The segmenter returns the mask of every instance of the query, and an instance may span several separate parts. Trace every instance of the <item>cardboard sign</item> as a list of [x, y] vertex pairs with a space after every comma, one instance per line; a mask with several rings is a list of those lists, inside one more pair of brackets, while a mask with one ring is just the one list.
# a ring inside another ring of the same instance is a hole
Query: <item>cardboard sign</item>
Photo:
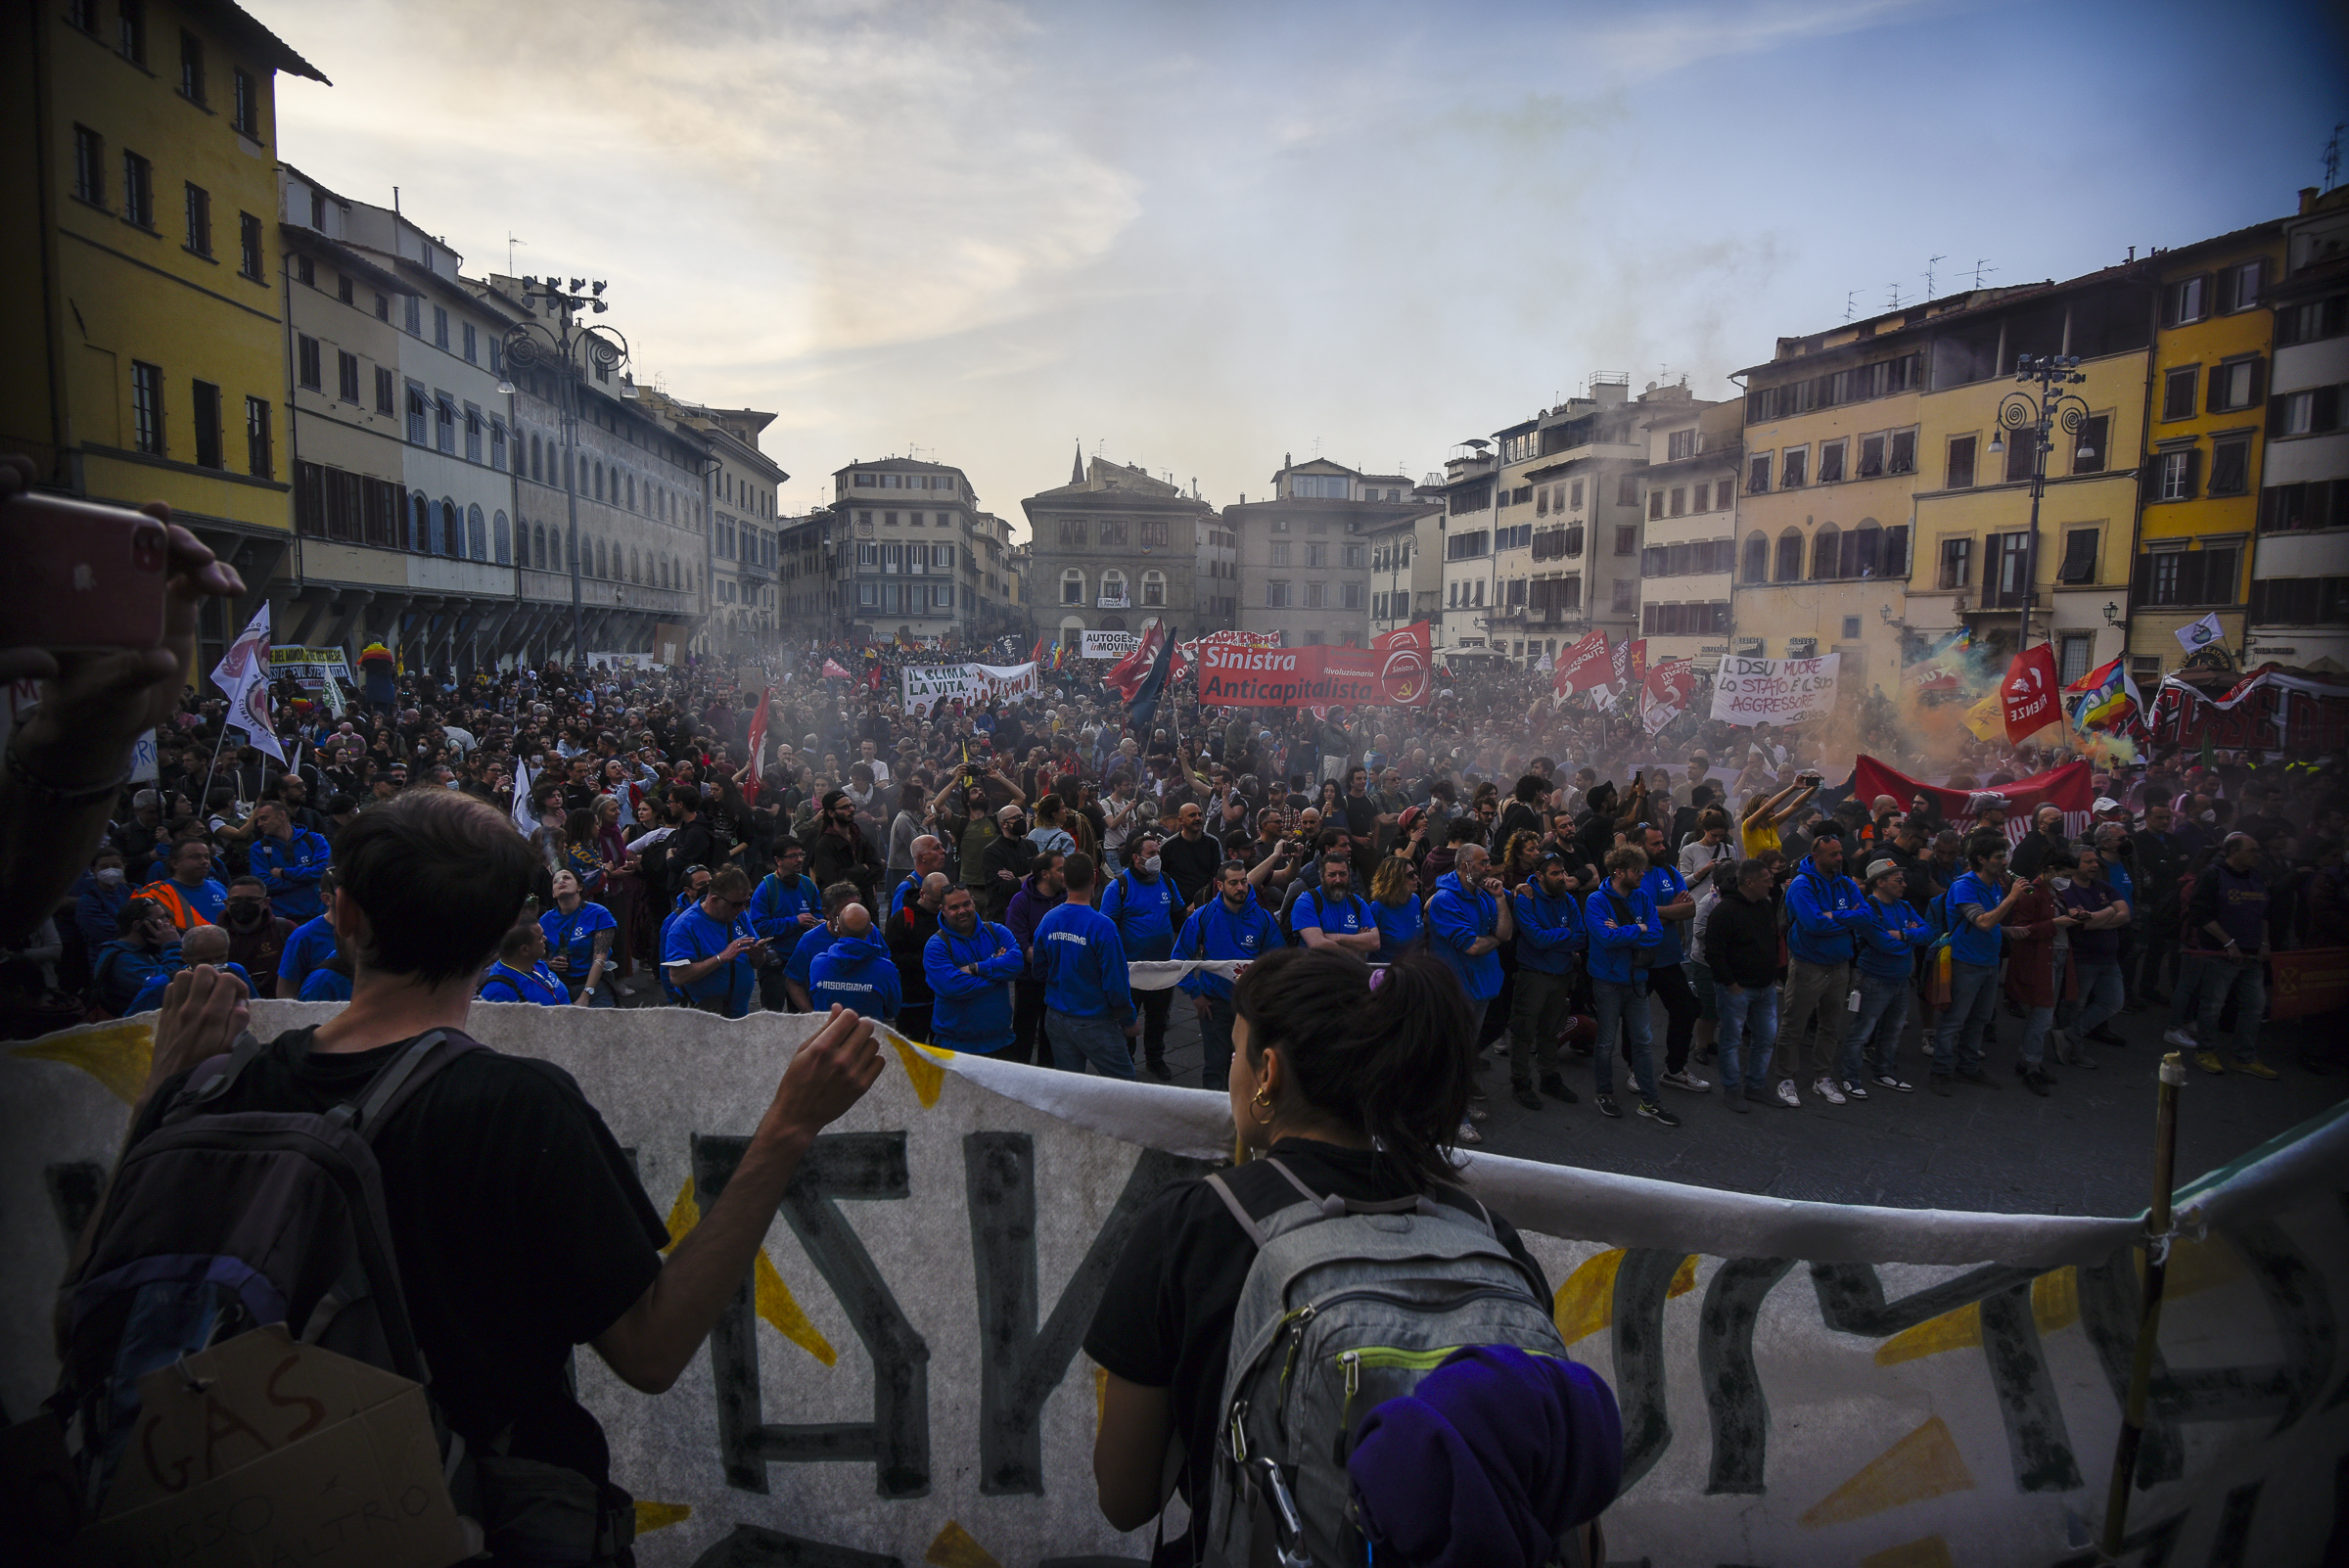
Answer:
[[255, 1568], [285, 1562], [330, 1561], [354, 1568], [440, 1568], [478, 1550], [450, 1503], [422, 1386], [362, 1363], [292, 1340], [280, 1324], [239, 1336], [140, 1380], [141, 1414], [97, 1521], [81, 1530], [74, 1547], [82, 1562], [126, 1568], [167, 1563], [177, 1568]]
[[[959, 701], [972, 708], [1035, 695], [1038, 689], [1038, 666], [1034, 661], [1016, 667], [999, 667], [972, 664], [902, 668], [899, 672], [902, 706], [910, 713], [927, 715], [941, 702]], [[880, 673], [877, 666], [872, 675], [876, 682]]]
[[1841, 655], [1832, 654], [1810, 659], [1780, 660], [1725, 655], [1716, 673], [1711, 718], [1742, 726], [1770, 723], [1782, 726], [1824, 715], [1832, 709]]

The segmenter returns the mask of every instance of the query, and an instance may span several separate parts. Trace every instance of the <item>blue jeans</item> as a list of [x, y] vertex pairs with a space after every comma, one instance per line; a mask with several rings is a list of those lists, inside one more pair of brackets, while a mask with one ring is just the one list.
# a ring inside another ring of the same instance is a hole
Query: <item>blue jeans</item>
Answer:
[[1733, 988], [1716, 979], [1713, 989], [1719, 1013], [1716, 1047], [1726, 1093], [1739, 1087], [1748, 1098], [1766, 1095], [1776, 1038], [1778, 992], [1774, 985]]
[[2231, 992], [2237, 1010], [2232, 1050], [2235, 1061], [2248, 1064], [2256, 1058], [2260, 1026], [2266, 1003], [2263, 963], [2255, 959], [2234, 960], [2207, 958], [2200, 985], [2200, 1007], [2196, 1035], [2201, 1049], [2215, 1051], [2220, 1019]]
[[1983, 1065], [1982, 1037], [1994, 1014], [1998, 995], [1998, 967], [1952, 960], [1951, 1003], [1943, 1014], [1935, 1035], [1932, 1067], [1934, 1076], [1950, 1076], [1954, 1070], [1979, 1075]]
[[2212, 979], [2222, 962], [2204, 954], [2190, 951], [2181, 953], [2171, 998], [2172, 1028], [2182, 1028], [2198, 1022], [2200, 992], [2206, 980]]
[[1651, 1050], [1652, 1033], [1646, 987], [1641, 980], [1625, 983], [1592, 980], [1596, 1019], [1596, 1037], [1592, 1062], [1596, 1093], [1613, 1094], [1612, 1060], [1618, 1026], [1620, 1022], [1624, 1053], [1630, 1064], [1632, 1083], [1641, 1098], [1652, 1102], [1657, 1098]]
[[1129, 1081], [1136, 1079], [1130, 1048], [1121, 1026], [1108, 1016], [1078, 1017], [1047, 1009], [1044, 1022], [1045, 1035], [1050, 1043], [1053, 1065], [1060, 1070], [1081, 1073], [1088, 1061], [1101, 1076]]
[[[2046, 1041], [2055, 1014], [2056, 1005], [2029, 1008], [2023, 1038], [2018, 1047], [2018, 1059], [2023, 1065], [2036, 1068], [2044, 1064]], [[2066, 966], [2069, 956], [2068, 948], [2057, 948], [2051, 957], [2051, 976], [2052, 993], [2060, 998], [2064, 984]]]
[[2077, 1049], [2085, 1037], [2120, 1011], [2125, 1001], [2125, 990], [2122, 977], [2124, 967], [2117, 956], [2109, 959], [2074, 959], [2079, 996], [2072, 1005], [2069, 1020], [2063, 1024], [2073, 1047]]
[[1211, 995], [1209, 1010], [1198, 1019], [1203, 1055], [1202, 1086], [1212, 1090], [1227, 1090], [1233, 1052], [1232, 1030], [1235, 1017], [1229, 992], [1220, 996]]
[[1852, 1018], [1844, 1039], [1839, 1075], [1845, 1082], [1859, 1082], [1865, 1073], [1893, 1077], [1898, 1046], [1906, 1023], [1911, 986], [1910, 977], [1880, 977], [1861, 970], [1855, 976], [1862, 999], [1859, 1012]]

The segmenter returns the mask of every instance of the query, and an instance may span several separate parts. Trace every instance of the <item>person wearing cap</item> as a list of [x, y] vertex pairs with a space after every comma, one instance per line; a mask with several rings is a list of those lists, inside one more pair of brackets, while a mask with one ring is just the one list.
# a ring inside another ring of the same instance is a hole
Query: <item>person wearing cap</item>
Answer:
[[1846, 1097], [1865, 1082], [1892, 1092], [1911, 1093], [1913, 1086], [1895, 1072], [1897, 1051], [1906, 1021], [1916, 956], [1934, 942], [1933, 931], [1907, 898], [1907, 872], [1898, 860], [1885, 855], [1869, 862], [1865, 874], [1866, 896], [1848, 927], [1858, 943], [1855, 979], [1861, 1003], [1846, 1032], [1839, 1071]]

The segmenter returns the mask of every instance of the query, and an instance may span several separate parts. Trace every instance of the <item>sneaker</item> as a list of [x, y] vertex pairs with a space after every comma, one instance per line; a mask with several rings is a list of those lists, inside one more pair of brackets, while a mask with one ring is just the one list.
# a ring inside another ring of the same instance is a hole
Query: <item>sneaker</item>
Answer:
[[1840, 1083], [1841, 1089], [1846, 1098], [1850, 1100], [1865, 1101], [1869, 1098], [1866, 1088], [1856, 1081], [1847, 1080]]
[[2256, 1060], [2245, 1062], [2237, 1062], [2234, 1064], [2234, 1071], [2263, 1080], [2274, 1081], [2281, 1078], [2280, 1072], [2264, 1063]]
[[1483, 1138], [1481, 1132], [1468, 1121], [1464, 1121], [1458, 1126], [1457, 1142], [1466, 1145], [1482, 1144]]
[[1610, 1119], [1620, 1119], [1622, 1114], [1614, 1097], [1609, 1093], [1600, 1093], [1595, 1096], [1595, 1105], [1601, 1115]]
[[1172, 1072], [1163, 1055], [1148, 1057], [1145, 1064], [1147, 1072], [1158, 1081], [1171, 1083], [1173, 1078]]
[[2026, 1087], [2041, 1097], [2048, 1097], [2050, 1081], [2043, 1071], [2033, 1068], [2021, 1069], [2021, 1077]]
[[1831, 1078], [1822, 1077], [1813, 1082], [1812, 1092], [1832, 1105], [1844, 1105], [1847, 1098]]
[[2192, 1059], [2194, 1065], [2204, 1072], [2214, 1075], [2225, 1074], [2226, 1068], [2221, 1058], [2213, 1051], [2204, 1050], [2196, 1052]]
[[1488, 1103], [1482, 1100], [1472, 1099], [1468, 1107], [1468, 1120], [1475, 1122], [1482, 1122], [1490, 1119], [1491, 1114]]
[[1668, 1073], [1662, 1076], [1661, 1084], [1691, 1092], [1708, 1092], [1711, 1086], [1710, 1083], [1684, 1069], [1676, 1073]]
[[1540, 1079], [1539, 1086], [1542, 1093], [1551, 1098], [1570, 1104], [1579, 1102], [1579, 1096], [1558, 1074], [1548, 1074]]
[[1543, 1102], [1529, 1080], [1517, 1079], [1512, 1081], [1512, 1098], [1522, 1107], [1531, 1111], [1538, 1111], [1543, 1108]]
[[1929, 1085], [1932, 1092], [1937, 1095], [1947, 1097], [1953, 1094], [1950, 1075], [1934, 1074], [1929, 1077]]
[[2190, 1032], [2182, 1027], [2173, 1027], [2165, 1032], [2161, 1038], [2163, 1042], [2187, 1050], [2191, 1051], [2198, 1048], [2198, 1042]]
[[1737, 1114], [1748, 1114], [1749, 1108], [1742, 1086], [1728, 1084], [1724, 1090], [1724, 1101], [1728, 1110]]
[[1881, 1073], [1874, 1075], [1873, 1082], [1877, 1086], [1894, 1092], [1907, 1093], [1913, 1092], [1913, 1085], [1890, 1074]]
[[1996, 1089], [2000, 1086], [1997, 1082], [1985, 1073], [1978, 1070], [1970, 1072], [1960, 1070], [1954, 1075], [1957, 1080], [1979, 1087]]
[[1780, 1079], [1776, 1086], [1776, 1099], [1782, 1106], [1792, 1108], [1799, 1107], [1801, 1103], [1800, 1096], [1791, 1079]]
[[1638, 1107], [1638, 1115], [1642, 1117], [1656, 1122], [1667, 1128], [1676, 1128], [1681, 1125], [1681, 1119], [1666, 1109], [1660, 1101], [1642, 1100]]

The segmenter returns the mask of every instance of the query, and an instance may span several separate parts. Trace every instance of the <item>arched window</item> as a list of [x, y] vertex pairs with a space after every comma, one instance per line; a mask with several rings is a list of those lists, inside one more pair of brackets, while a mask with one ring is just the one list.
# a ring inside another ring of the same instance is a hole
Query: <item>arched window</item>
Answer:
[[630, 474], [625, 479], [626, 505], [633, 511], [636, 507], [636, 487], [634, 475]]
[[1100, 582], [1100, 597], [1104, 604], [1113, 607], [1122, 607], [1128, 599], [1128, 588], [1126, 574], [1119, 569], [1108, 569], [1103, 572]]
[[546, 529], [542, 523], [531, 527], [530, 562], [536, 569], [545, 570], [548, 565]]
[[628, 580], [633, 583], [642, 582], [639, 555], [636, 548], [631, 547], [628, 552]]
[[1842, 576], [1849, 577], [1875, 577], [1886, 574], [1882, 557], [1883, 530], [1873, 519], [1863, 519], [1846, 540]]
[[501, 566], [511, 564], [510, 530], [507, 515], [500, 509], [493, 516], [493, 545], [495, 562]]
[[1061, 580], [1061, 604], [1066, 605], [1082, 605], [1084, 601], [1085, 576], [1082, 570], [1073, 567], [1064, 570]]
[[468, 557], [477, 561], [484, 561], [488, 558], [486, 533], [484, 514], [479, 504], [469, 506], [467, 513], [466, 541]]
[[429, 500], [421, 491], [411, 493], [407, 510], [408, 514], [405, 530], [404, 547], [415, 553], [430, 553], [430, 536]]
[[1141, 579], [1141, 603], [1144, 607], [1163, 608], [1166, 603], [1166, 580], [1163, 573], [1155, 568], [1143, 572]]
[[530, 471], [532, 481], [543, 483], [544, 476], [543, 461], [543, 450], [540, 437], [533, 432], [530, 438]]
[[609, 579], [612, 575], [605, 541], [599, 538], [595, 542], [595, 575], [600, 578]]
[[1749, 583], [1760, 583], [1769, 581], [1770, 549], [1767, 535], [1758, 530], [1749, 533], [1744, 542], [1743, 580]]
[[1840, 529], [1833, 523], [1819, 525], [1814, 539], [1812, 578], [1817, 579], [1831, 578], [1840, 576], [1840, 551], [1842, 535]]
[[1775, 568], [1773, 579], [1779, 582], [1797, 581], [1803, 577], [1804, 540], [1799, 530], [1790, 527], [1783, 531], [1777, 540]]
[[603, 497], [604, 489], [604, 473], [602, 464], [598, 461], [592, 465], [592, 491], [594, 498], [600, 501]]

